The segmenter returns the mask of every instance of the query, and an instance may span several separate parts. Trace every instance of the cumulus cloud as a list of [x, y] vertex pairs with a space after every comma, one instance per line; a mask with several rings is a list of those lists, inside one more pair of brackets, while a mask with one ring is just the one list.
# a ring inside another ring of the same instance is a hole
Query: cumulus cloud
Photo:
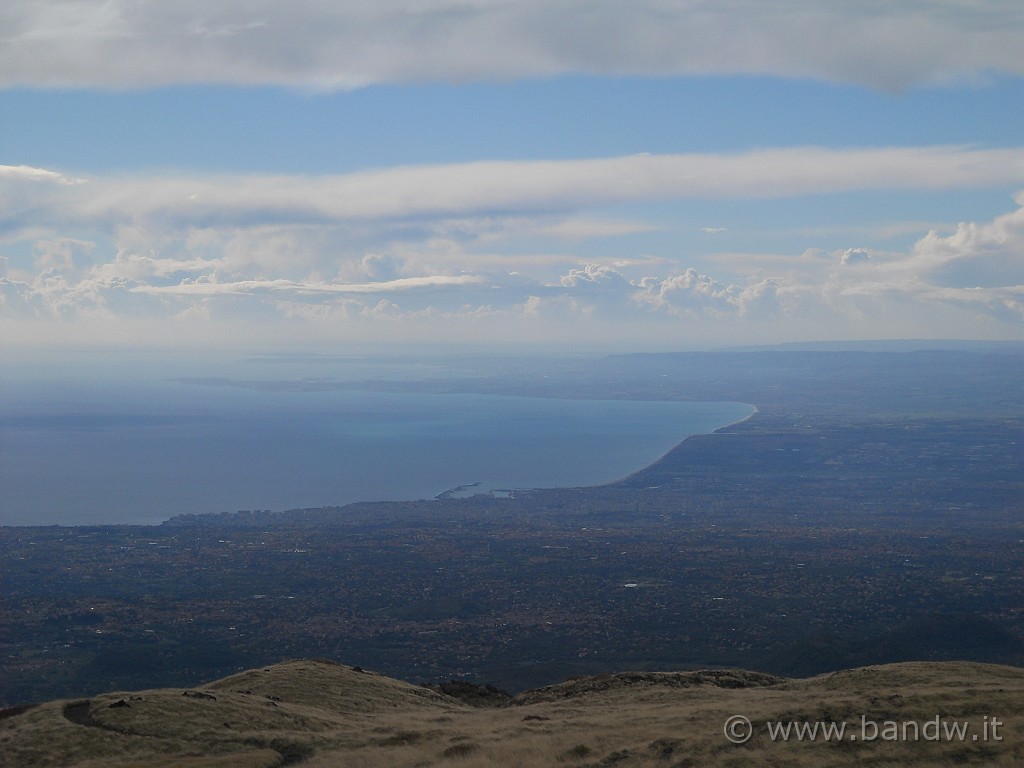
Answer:
[[1024, 193], [1019, 193], [1015, 200], [1020, 207], [1015, 211], [998, 217], [992, 222], [980, 224], [968, 222], [960, 223], [952, 234], [944, 235], [932, 230], [914, 246], [912, 257], [915, 264], [939, 284], [952, 287], [987, 287], [1011, 285], [1024, 286]]
[[871, 256], [866, 250], [858, 248], [851, 248], [844, 251], [841, 258], [841, 264], [846, 265], [852, 265], [869, 262]]
[[855, 265], [857, 269], [837, 271], [836, 276], [852, 289], [863, 291], [867, 287], [880, 289], [884, 286], [904, 291], [919, 290], [932, 296], [953, 295], [957, 291], [981, 291], [985, 289], [1010, 289], [1024, 285], [1024, 193], [1016, 197], [1018, 209], [987, 222], [961, 222], [949, 233], [932, 230], [918, 240], [907, 253], [866, 252], [862, 249], [850, 249], [837, 256], [843, 266]]
[[[559, 163], [486, 163], [489, 174], [477, 175], [476, 164], [324, 177], [263, 177], [91, 178], [84, 184], [68, 184], [59, 172], [21, 168], [0, 175], [0, 221], [7, 233], [0, 243], [0, 312], [7, 318], [54, 318], [209, 322], [267, 320], [323, 324], [326, 333], [379, 322], [423, 334], [432, 327], [509, 330], [524, 322], [541, 338], [559, 323], [612, 323], [621, 332], [672, 334], [696, 324], [743, 330], [744, 339], [783, 323], [814, 329], [856, 328], [871, 334], [960, 333], [967, 327], [1019, 335], [1024, 318], [1024, 195], [1017, 196], [1018, 209], [987, 222], [965, 222], [952, 229], [931, 231], [903, 250], [856, 248], [825, 250], [808, 240], [806, 250], [787, 253], [731, 252], [693, 263], [687, 257], [645, 256], [624, 234], [647, 231], [645, 223], [606, 219], [592, 212], [611, 202], [710, 194], [743, 197], [751, 187], [775, 182], [770, 194], [835, 191], [857, 184], [940, 186], [1015, 178], [1022, 181], [1021, 150], [978, 151], [952, 148], [835, 152], [813, 149], [784, 151], [792, 169], [769, 150], [732, 156], [651, 156]], [[534, 193], [549, 195], [540, 213], [529, 208]], [[593, 237], [604, 237], [597, 255], [585, 256]]]
[[826, 3], [809, 0], [751, 3], [741, 0], [677, 0], [615, 0], [598, 4], [567, 0], [475, 0], [340, 2], [298, 0], [285, 4], [236, 0], [141, 3], [128, 0], [8, 0], [0, 9], [0, 25], [6, 39], [0, 49], [0, 84], [9, 86], [134, 87], [187, 83], [270, 84], [322, 89], [353, 88], [375, 83], [434, 80], [457, 81], [551, 76], [570, 73], [664, 75], [759, 74], [839, 80], [892, 89], [998, 72], [1024, 73], [1019, 47], [1024, 17], [1015, 0], [955, 0], [938, 7], [930, 3], [879, 3], [868, 0]]
[[932, 230], [905, 252], [888, 252], [851, 248], [830, 254], [814, 247], [799, 255], [738, 255], [746, 265], [786, 267], [774, 275], [750, 274], [744, 279], [725, 281], [691, 267], [678, 272], [631, 279], [608, 267], [593, 265], [572, 269], [559, 281], [567, 296], [588, 300], [590, 311], [617, 309], [626, 298], [636, 310], [686, 320], [712, 320], [744, 323], [792, 320], [820, 322], [832, 328], [854, 323], [861, 331], [887, 337], [912, 331], [961, 335], [966, 327], [1020, 331], [1024, 325], [1024, 192], [1017, 197], [1019, 209], [986, 223], [962, 223], [947, 235]]
[[593, 264], [587, 264], [579, 268], [573, 268], [565, 275], [560, 278], [559, 282], [563, 287], [581, 291], [599, 292], [616, 291], [629, 284], [624, 277], [611, 267]]
[[659, 310], [674, 314], [691, 315], [707, 312], [720, 317], [728, 313], [736, 306], [737, 287], [723, 284], [711, 277], [699, 273], [693, 268], [688, 268], [684, 272], [662, 278], [654, 277], [645, 277], [638, 284], [637, 300]]
[[799, 296], [807, 289], [780, 278], [749, 279], [739, 282], [723, 282], [692, 267], [662, 276], [646, 276], [631, 280], [615, 269], [604, 265], [588, 264], [571, 269], [559, 281], [559, 286], [539, 295], [531, 306], [535, 313], [541, 310], [541, 301], [557, 299], [563, 308], [569, 306], [594, 316], [639, 318], [644, 316], [694, 320], [722, 321], [777, 317], [799, 311], [805, 300]]

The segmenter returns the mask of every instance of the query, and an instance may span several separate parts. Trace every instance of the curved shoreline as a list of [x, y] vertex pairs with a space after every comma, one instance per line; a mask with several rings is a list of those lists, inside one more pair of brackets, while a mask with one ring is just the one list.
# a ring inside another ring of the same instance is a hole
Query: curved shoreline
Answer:
[[[688, 440], [696, 436], [704, 436], [717, 434], [724, 430], [746, 422], [759, 414], [760, 410], [757, 405], [738, 401], [707, 401], [711, 402], [734, 403], [747, 406], [753, 409], [749, 414], [735, 421], [727, 423], [708, 432], [698, 432], [689, 434], [655, 459], [636, 470], [608, 482], [586, 485], [543, 486], [513, 489], [505, 488], [492, 488], [475, 495], [497, 498], [494, 494], [501, 493], [508, 497], [514, 497], [516, 493], [529, 493], [551, 491], [582, 491], [590, 489], [607, 489], [626, 482], [652, 468], [681, 447]], [[482, 486], [480, 481], [470, 484], [457, 486], [434, 497], [435, 500], [444, 500], [452, 498], [461, 498], [453, 494], [465, 489]], [[649, 402], [698, 402], [696, 401], [645, 401]]]
[[[757, 405], [745, 403], [740, 404], [747, 405], [753, 409], [747, 416], [719, 427], [710, 432], [690, 434], [685, 437], [678, 443], [652, 462], [629, 474], [608, 483], [592, 486], [579, 486], [579, 489], [594, 488], [609, 488], [625, 482], [642, 474], [660, 463], [668, 456], [683, 446], [685, 442], [693, 437], [717, 434], [726, 429], [743, 423], [753, 418], [761, 412]], [[722, 401], [726, 402], [740, 402], [738, 401]], [[552, 489], [536, 489], [540, 490], [554, 490]]]
[[[647, 407], [636, 413], [654, 413], [640, 418], [628, 408], [611, 408], [606, 425], [600, 420], [601, 410], [591, 413], [585, 408], [571, 408], [576, 415], [565, 422], [557, 442], [551, 444], [542, 428], [530, 439], [530, 432], [519, 429], [520, 446], [511, 451], [499, 452], [490, 464], [473, 461], [460, 468], [457, 452], [446, 467], [436, 461], [419, 473], [428, 481], [416, 487], [394, 489], [385, 484], [365, 494], [333, 494], [327, 486], [320, 498], [287, 498], [291, 489], [286, 476], [275, 498], [267, 498], [255, 508], [254, 516], [272, 515], [269, 508], [276, 508], [280, 514], [302, 509], [349, 506], [360, 503], [397, 503], [438, 500], [452, 501], [477, 495], [497, 499], [506, 499], [534, 491], [558, 491], [589, 488], [604, 488], [621, 483], [658, 464], [693, 436], [717, 433], [746, 421], [759, 412], [757, 406], [736, 400], [643, 400], [635, 403]], [[231, 502], [216, 505], [216, 495], [191, 509], [188, 504], [145, 519], [60, 520], [41, 524], [72, 528], [117, 526], [156, 527], [185, 518], [226, 519], [245, 509]], [[431, 483], [431, 479], [452, 478], [454, 470], [468, 478], [445, 485]], [[520, 415], [542, 420], [553, 414], [549, 408]], [[3, 527], [39, 527], [40, 522], [11, 523]], [[498, 430], [486, 439], [498, 445], [502, 433]], [[523, 465], [517, 464], [517, 452], [525, 451]], [[681, 440], [671, 432], [688, 431]], [[516, 482], [517, 475], [526, 482]], [[564, 398], [541, 398], [560, 401]]]

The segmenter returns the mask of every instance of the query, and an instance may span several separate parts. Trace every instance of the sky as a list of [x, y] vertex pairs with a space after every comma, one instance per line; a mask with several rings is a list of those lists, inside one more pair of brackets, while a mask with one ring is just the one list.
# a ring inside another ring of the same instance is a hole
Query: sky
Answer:
[[245, 346], [273, 349], [346, 344], [507, 344], [609, 349], [672, 349], [814, 340], [932, 338], [1024, 340], [1024, 7], [1018, 0], [775, 0], [429, 0], [293, 0], [289, 3], [254, 0], [6, 0], [0, 8], [0, 327], [5, 346], [32, 348]]

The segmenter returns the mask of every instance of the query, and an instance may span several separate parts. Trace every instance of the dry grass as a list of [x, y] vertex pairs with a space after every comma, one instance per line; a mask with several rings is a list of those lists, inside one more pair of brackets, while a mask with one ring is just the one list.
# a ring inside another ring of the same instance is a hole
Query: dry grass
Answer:
[[[281, 755], [272, 749], [264, 749], [248, 752], [239, 752], [217, 757], [168, 757], [127, 763], [133, 768], [275, 768], [282, 764]], [[75, 768], [104, 768], [112, 764], [107, 758], [80, 764]]]
[[[77, 768], [138, 768], [247, 766], [257, 768], [299, 763], [310, 768], [352, 768], [452, 766], [459, 768], [558, 766], [575, 767], [696, 766], [1003, 766], [1024, 766], [1024, 669], [964, 663], [903, 664], [849, 671], [802, 680], [780, 680], [748, 673], [621, 675], [575, 681], [518, 698], [512, 705], [493, 709], [474, 708], [406, 683], [332, 664], [303, 661], [242, 673], [197, 690], [206, 696], [184, 696], [181, 689], [99, 696], [73, 711], [86, 725], [65, 718], [66, 702], [52, 702], [0, 721], [0, 765], [23, 768], [65, 766]], [[852, 735], [860, 734], [861, 720], [925, 723], [935, 718], [972, 724], [966, 741], [771, 740], [766, 721], [846, 722]], [[722, 733], [724, 720], [735, 713], [751, 718], [755, 730], [748, 744], [731, 744]], [[992, 716], [1002, 720], [1001, 741], [979, 738]]]

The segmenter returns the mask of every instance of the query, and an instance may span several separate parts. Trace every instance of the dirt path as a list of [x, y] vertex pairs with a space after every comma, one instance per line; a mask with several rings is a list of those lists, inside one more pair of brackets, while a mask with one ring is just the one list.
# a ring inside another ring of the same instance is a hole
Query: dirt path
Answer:
[[113, 730], [93, 718], [90, 713], [91, 700], [85, 700], [68, 704], [64, 707], [63, 714], [66, 720], [79, 725], [107, 730]]

